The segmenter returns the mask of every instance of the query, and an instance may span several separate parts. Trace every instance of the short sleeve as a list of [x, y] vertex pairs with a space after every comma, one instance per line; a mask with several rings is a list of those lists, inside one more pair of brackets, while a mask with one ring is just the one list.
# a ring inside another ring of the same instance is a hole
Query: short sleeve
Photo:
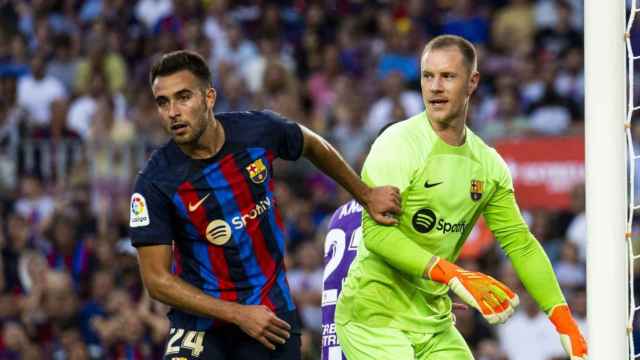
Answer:
[[130, 222], [129, 226], [132, 243], [133, 246], [156, 245], [171, 245], [174, 237], [173, 231], [172, 220], [173, 207], [166, 195], [162, 193], [160, 189], [142, 175], [139, 175], [136, 180], [133, 193], [131, 197], [130, 210]]
[[301, 157], [303, 148], [303, 136], [302, 131], [299, 125], [289, 120], [277, 113], [270, 111], [263, 111], [263, 113], [269, 135], [270, 148], [274, 151], [276, 156], [285, 160], [296, 160]]

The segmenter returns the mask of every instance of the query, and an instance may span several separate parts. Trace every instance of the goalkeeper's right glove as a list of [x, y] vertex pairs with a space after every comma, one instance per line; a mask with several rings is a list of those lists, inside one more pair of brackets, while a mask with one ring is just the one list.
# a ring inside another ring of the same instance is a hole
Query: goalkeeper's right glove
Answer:
[[440, 283], [448, 285], [451, 290], [465, 302], [479, 311], [490, 324], [497, 324], [505, 322], [513, 313], [519, 302], [518, 296], [505, 285], [501, 282], [485, 274], [478, 272], [473, 272], [465, 270], [456, 265], [441, 258], [434, 256], [427, 270], [427, 278]]

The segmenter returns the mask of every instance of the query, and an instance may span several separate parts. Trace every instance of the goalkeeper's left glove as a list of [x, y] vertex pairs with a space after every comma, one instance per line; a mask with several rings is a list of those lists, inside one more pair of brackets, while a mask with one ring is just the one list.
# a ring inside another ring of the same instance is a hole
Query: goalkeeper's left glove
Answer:
[[431, 266], [428, 267], [426, 276], [431, 280], [448, 285], [450, 289], [464, 301], [471, 306], [480, 311], [484, 318], [491, 324], [503, 323], [512, 315], [519, 302], [518, 296], [505, 285], [499, 281], [483, 273], [467, 271], [450, 262], [436, 256], [434, 256], [430, 262]]
[[553, 307], [549, 313], [549, 318], [555, 327], [560, 336], [561, 343], [571, 360], [587, 360], [587, 345], [567, 304], [561, 304]]

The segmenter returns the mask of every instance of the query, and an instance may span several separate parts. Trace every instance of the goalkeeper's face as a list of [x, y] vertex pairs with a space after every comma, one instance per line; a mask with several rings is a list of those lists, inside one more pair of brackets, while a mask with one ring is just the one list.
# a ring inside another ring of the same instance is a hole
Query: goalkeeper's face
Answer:
[[154, 81], [152, 88], [158, 110], [166, 130], [177, 144], [190, 144], [197, 143], [206, 130], [212, 123], [212, 109], [217, 95], [213, 88], [203, 86], [202, 82], [189, 71], [184, 70], [169, 75], [157, 77]]
[[425, 53], [421, 60], [421, 83], [422, 95], [429, 120], [445, 124], [465, 124], [467, 104], [471, 95], [476, 88], [479, 80], [479, 75], [476, 71], [472, 72], [465, 62], [462, 54], [456, 46], [433, 49]]

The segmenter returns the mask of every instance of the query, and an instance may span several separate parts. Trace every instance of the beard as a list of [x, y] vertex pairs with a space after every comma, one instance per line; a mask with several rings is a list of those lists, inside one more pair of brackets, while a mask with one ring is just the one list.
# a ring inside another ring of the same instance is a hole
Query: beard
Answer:
[[185, 131], [189, 131], [185, 134], [178, 135], [174, 134], [173, 139], [176, 144], [184, 145], [193, 144], [197, 143], [203, 135], [208, 125], [206, 115], [202, 115], [198, 121], [193, 124], [189, 125]]
[[197, 113], [198, 113], [197, 120], [189, 124], [186, 129], [187, 133], [182, 135], [173, 134], [173, 139], [175, 143], [181, 145], [185, 145], [194, 144], [198, 142], [203, 135], [210, 123], [210, 120], [208, 116], [208, 110], [206, 106], [206, 102], [203, 100], [202, 106]]

